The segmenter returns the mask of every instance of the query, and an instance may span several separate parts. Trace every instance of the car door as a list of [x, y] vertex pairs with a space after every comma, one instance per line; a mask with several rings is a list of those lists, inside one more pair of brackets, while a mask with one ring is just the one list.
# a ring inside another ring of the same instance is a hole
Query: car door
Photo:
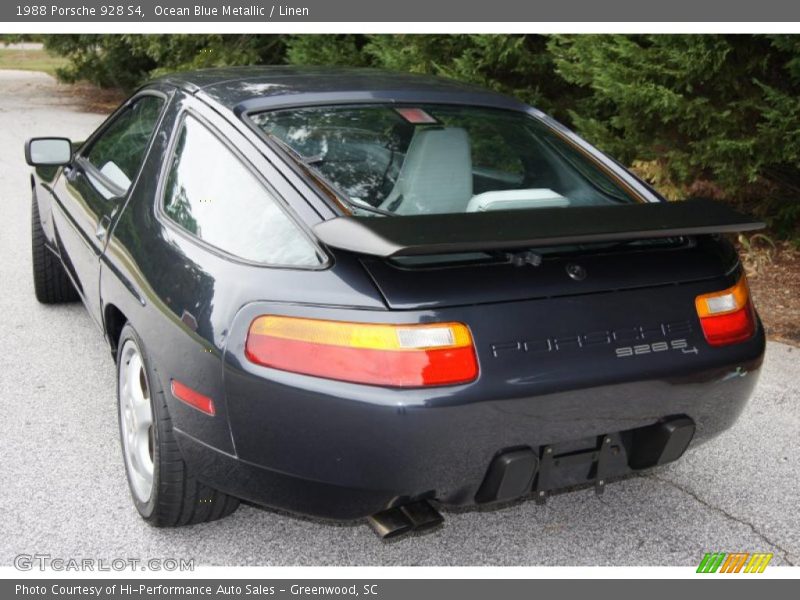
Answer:
[[155, 91], [146, 91], [131, 98], [82, 147], [57, 183], [54, 190], [58, 210], [54, 211], [56, 238], [65, 266], [69, 270], [90, 313], [99, 325], [100, 319], [99, 281], [100, 258], [105, 248], [112, 223], [138, 179], [140, 170], [167, 100], [163, 94]]

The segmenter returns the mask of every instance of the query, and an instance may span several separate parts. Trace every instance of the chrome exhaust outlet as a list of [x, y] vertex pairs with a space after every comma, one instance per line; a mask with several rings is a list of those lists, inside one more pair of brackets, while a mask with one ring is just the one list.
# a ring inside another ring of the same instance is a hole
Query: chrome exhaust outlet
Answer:
[[412, 523], [399, 508], [391, 508], [367, 517], [367, 521], [378, 536], [382, 539], [388, 539], [408, 533], [413, 529]]
[[442, 524], [444, 520], [442, 516], [428, 501], [421, 501], [401, 506], [399, 508], [411, 523], [414, 531], [418, 531], [432, 529]]
[[443, 516], [432, 506], [424, 500], [381, 511], [367, 518], [369, 524], [381, 539], [388, 539], [400, 536], [411, 532], [432, 529], [443, 523]]

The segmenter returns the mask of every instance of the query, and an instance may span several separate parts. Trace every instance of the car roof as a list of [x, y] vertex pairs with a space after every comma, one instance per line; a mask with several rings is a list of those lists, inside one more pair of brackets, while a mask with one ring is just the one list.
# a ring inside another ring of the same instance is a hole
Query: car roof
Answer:
[[467, 104], [526, 111], [531, 108], [510, 97], [472, 85], [441, 77], [363, 68], [275, 66], [251, 66], [208, 69], [171, 74], [155, 81], [173, 85], [239, 113], [282, 107], [360, 102], [413, 102]]

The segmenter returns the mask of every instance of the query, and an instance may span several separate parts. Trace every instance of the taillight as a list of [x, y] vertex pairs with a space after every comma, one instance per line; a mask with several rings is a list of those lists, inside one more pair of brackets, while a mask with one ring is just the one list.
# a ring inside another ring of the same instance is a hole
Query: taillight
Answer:
[[743, 273], [739, 280], [734, 286], [721, 291], [698, 296], [695, 302], [696, 308], [705, 337], [708, 343], [713, 346], [723, 346], [747, 340], [755, 333], [755, 315], [749, 293], [746, 277]]
[[379, 324], [333, 321], [268, 315], [255, 318], [250, 327], [246, 343], [245, 354], [250, 362], [277, 369], [326, 378], [366, 384], [399, 387], [412, 387], [459, 384], [474, 380], [478, 374], [478, 365], [469, 328], [459, 323], [414, 324], [406, 325]]

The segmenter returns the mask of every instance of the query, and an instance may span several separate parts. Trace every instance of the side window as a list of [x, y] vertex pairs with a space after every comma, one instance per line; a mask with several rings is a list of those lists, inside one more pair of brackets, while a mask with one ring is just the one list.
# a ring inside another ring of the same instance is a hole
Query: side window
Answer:
[[164, 191], [163, 206], [165, 214], [184, 229], [210, 244], [232, 255], [245, 259], [274, 265], [313, 266], [322, 264], [315, 247], [288, 215], [283, 211], [274, 197], [228, 147], [195, 118], [186, 117], [180, 129], [174, 153], [170, 162]]
[[137, 99], [130, 107], [117, 117], [92, 145], [86, 157], [89, 162], [121, 190], [127, 192], [143, 161], [147, 146], [165, 102], [162, 98], [148, 95]]

